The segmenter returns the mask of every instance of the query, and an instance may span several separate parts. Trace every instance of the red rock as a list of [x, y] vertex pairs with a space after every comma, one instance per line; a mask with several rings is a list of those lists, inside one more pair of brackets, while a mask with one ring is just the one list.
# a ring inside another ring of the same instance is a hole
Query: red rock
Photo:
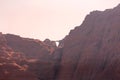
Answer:
[[0, 80], [120, 80], [120, 27], [120, 5], [118, 5], [118, 6], [112, 9], [108, 9], [104, 11], [94, 11], [87, 15], [85, 19], [81, 25], [76, 27], [75, 29], [70, 31], [69, 35], [68, 35], [62, 40], [58, 41], [60, 46], [56, 47], [55, 41], [51, 41], [47, 39], [43, 42], [39, 40], [26, 38], [22, 38], [22, 37], [10, 34], [4, 34], [0, 33]]
[[69, 34], [64, 40], [63, 54], [60, 69], [58, 75], [57, 80], [120, 80], [120, 72], [119, 74], [120, 69], [119, 66], [120, 68], [119, 62], [120, 64], [120, 48], [119, 50], [120, 44], [120, 5], [112, 9], [110, 9], [103, 11], [94, 11], [87, 15], [81, 26], [76, 27], [76, 28], [69, 33]]
[[24, 38], [21, 37], [16, 35], [8, 34], [6, 35], [5, 36], [5, 37], [7, 41], [7, 45], [11, 47], [14, 51], [23, 53], [26, 57], [31, 58], [41, 58], [49, 54], [49, 49], [40, 41], [34, 39]]
[[[25, 70], [26, 68], [24, 65], [28, 66], [27, 67], [27, 70], [25, 71], [31, 73], [36, 76], [35, 78], [44, 80], [53, 80], [54, 76], [54, 61], [52, 53], [54, 53], [55, 49], [56, 49], [56, 45], [54, 41], [44, 42], [40, 41], [40, 40], [25, 38], [23, 38], [19, 36], [11, 34], [5, 34], [4, 36], [6, 40], [6, 45], [10, 47], [13, 51], [16, 54], [12, 54], [12, 61], [13, 61], [18, 64], [20, 65], [16, 67], [22, 68], [19, 70]], [[25, 78], [21, 78], [19, 79], [23, 79]], [[27, 73], [26, 76], [27, 78]], [[16, 68], [15, 70], [17, 70]], [[12, 70], [11, 72], [13, 72]], [[34, 77], [32, 78], [34, 79]], [[19, 75], [19, 72], [18, 73]]]
[[29, 72], [25, 66], [19, 65], [20, 62], [21, 64], [22, 57], [21, 57], [17, 55], [15, 57], [15, 54], [20, 54], [15, 52], [8, 46], [7, 47], [7, 43], [6, 39], [2, 33], [0, 33], [0, 80], [22, 80], [20, 79], [25, 80], [37, 80], [39, 79], [35, 76], [37, 75], [35, 75], [31, 72]]

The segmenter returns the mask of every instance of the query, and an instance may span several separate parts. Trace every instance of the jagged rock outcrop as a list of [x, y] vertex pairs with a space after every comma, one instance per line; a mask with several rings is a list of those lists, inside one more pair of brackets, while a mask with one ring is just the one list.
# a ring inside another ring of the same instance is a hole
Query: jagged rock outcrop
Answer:
[[55, 41], [52, 41], [48, 39], [46, 39], [43, 41], [47, 46], [56, 48], [57, 47]]
[[57, 79], [58, 80], [119, 80], [120, 78], [120, 72], [119, 74], [120, 68], [120, 45], [120, 5], [118, 5], [118, 6], [112, 9], [108, 9], [104, 11], [94, 11], [87, 15], [81, 26], [76, 27], [75, 29], [70, 31], [69, 35], [65, 37], [64, 42], [63, 52], [61, 64]]
[[54, 53], [54, 52], [56, 49], [57, 48], [56, 43], [55, 41], [52, 41], [48, 39], [46, 39], [42, 42], [49, 48], [49, 51], [51, 54]]

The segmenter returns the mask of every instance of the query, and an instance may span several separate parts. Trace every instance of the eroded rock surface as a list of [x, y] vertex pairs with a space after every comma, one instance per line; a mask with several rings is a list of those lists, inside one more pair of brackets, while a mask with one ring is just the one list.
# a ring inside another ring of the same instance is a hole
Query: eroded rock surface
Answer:
[[52, 40], [47, 39], [43, 42], [39, 40], [27, 38], [22, 38], [22, 37], [10, 34], [4, 34], [0, 33], [0, 80], [120, 80], [120, 27], [120, 5], [118, 5], [118, 6], [112, 9], [108, 9], [104, 11], [94, 11], [87, 15], [85, 19], [81, 25], [70, 31], [69, 35], [68, 35], [62, 40], [58, 40], [59, 44], [60, 45], [56, 46], [55, 41], [50, 41]]
[[120, 64], [119, 66], [120, 60], [120, 19], [120, 5], [117, 6], [117, 7], [103, 11], [94, 11], [87, 15], [81, 26], [76, 27], [75, 29], [70, 31], [69, 35], [64, 39], [64, 43], [63, 52], [62, 58], [61, 65], [57, 79], [58, 80], [119, 80], [120, 78], [120, 72], [119, 74], [120, 68]]

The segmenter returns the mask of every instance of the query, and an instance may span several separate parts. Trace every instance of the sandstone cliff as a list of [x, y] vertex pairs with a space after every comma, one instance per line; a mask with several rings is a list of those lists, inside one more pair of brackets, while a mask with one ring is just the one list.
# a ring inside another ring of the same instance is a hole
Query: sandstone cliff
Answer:
[[120, 80], [120, 72], [119, 74], [120, 68], [120, 45], [120, 5], [118, 5], [118, 6], [112, 9], [108, 9], [104, 11], [94, 11], [87, 15], [85, 19], [81, 25], [70, 31], [69, 35], [65, 37], [64, 42], [63, 53], [62, 58], [60, 64], [61, 64], [60, 67], [58, 74], [57, 80]]
[[14, 52], [14, 50], [7, 45], [7, 42], [5, 37], [1, 32], [0, 34], [0, 80], [22, 80], [20, 79], [25, 80], [38, 80], [36, 76], [37, 75], [34, 75], [31, 71], [30, 73], [27, 69], [27, 65], [21, 62], [25, 61], [24, 60], [23, 55], [20, 54], [22, 53]]
[[[23, 38], [19, 36], [10, 34], [4, 34], [0, 33], [0, 80], [49, 80], [53, 80], [55, 73], [54, 75], [55, 71], [54, 68], [55, 64], [53, 56], [54, 55], [50, 53], [54, 53], [55, 48], [56, 50], [55, 42], [54, 44], [50, 44], [48, 45], [47, 43], [34, 39], [27, 38]], [[50, 42], [52, 42], [51, 40]]]

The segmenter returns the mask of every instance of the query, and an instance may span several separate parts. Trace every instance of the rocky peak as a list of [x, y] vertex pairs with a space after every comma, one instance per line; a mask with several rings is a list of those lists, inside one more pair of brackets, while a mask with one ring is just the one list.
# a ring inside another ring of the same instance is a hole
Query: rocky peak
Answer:
[[48, 39], [45, 39], [43, 42], [47, 45], [52, 47], [56, 47], [56, 45], [55, 41], [52, 41]]

